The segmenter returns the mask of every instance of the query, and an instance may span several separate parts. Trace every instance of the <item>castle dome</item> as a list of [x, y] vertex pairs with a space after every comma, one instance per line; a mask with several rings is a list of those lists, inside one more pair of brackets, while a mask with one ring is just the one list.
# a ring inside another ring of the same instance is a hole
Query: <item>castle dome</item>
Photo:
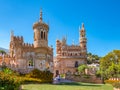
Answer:
[[33, 26], [33, 30], [38, 27], [40, 28], [44, 28], [43, 27], [47, 30], [49, 30], [49, 28], [48, 24], [44, 23], [42, 20], [42, 10], [40, 10], [40, 17], [39, 21], [34, 23]]

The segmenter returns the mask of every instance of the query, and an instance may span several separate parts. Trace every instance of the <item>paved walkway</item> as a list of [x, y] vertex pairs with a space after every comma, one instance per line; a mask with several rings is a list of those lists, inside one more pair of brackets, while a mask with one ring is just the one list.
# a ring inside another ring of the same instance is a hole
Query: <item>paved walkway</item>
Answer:
[[61, 78], [60, 81], [56, 80], [53, 81], [53, 84], [57, 84], [65, 82], [66, 83], [75, 82], [70, 80], [64, 79]]

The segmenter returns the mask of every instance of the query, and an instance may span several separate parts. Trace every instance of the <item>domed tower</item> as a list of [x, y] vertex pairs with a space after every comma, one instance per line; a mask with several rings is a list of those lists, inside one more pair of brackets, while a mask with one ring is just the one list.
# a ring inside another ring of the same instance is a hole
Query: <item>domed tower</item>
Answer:
[[33, 27], [34, 33], [34, 50], [35, 56], [34, 61], [35, 65], [34, 63], [34, 68], [36, 68], [40, 70], [46, 70], [46, 69], [48, 70], [49, 69], [52, 73], [53, 69], [53, 48], [48, 46], [48, 36], [49, 26], [45, 23], [43, 22], [42, 17], [42, 9], [40, 12], [40, 18], [38, 22], [34, 23]]
[[39, 22], [34, 23], [33, 27], [34, 33], [34, 48], [43, 47], [47, 47], [48, 45], [48, 36], [49, 26], [45, 23], [42, 21], [42, 9], [40, 12], [40, 18]]

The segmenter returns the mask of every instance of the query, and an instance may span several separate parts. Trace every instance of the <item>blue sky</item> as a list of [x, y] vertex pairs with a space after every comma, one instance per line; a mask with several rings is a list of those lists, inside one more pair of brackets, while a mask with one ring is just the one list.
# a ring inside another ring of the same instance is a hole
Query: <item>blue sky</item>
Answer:
[[86, 31], [86, 36], [88, 41], [87, 44], [88, 52], [91, 52], [100, 56], [103, 56], [114, 49], [120, 49], [120, 0], [0, 0], [0, 47], [9, 48], [10, 36], [10, 31], [13, 30], [15, 35], [23, 36], [24, 37], [24, 41], [29, 43], [33, 43], [33, 31], [32, 27], [35, 22], [39, 20], [40, 8], [42, 8], [43, 14], [43, 21], [47, 23], [49, 23], [50, 30], [49, 31], [49, 46], [53, 44], [54, 50], [54, 54], [55, 52], [55, 45], [56, 39], [62, 39], [63, 36], [67, 36], [67, 43], [70, 45], [74, 41], [75, 44], [79, 44], [79, 26], [81, 26], [81, 23], [84, 22]]

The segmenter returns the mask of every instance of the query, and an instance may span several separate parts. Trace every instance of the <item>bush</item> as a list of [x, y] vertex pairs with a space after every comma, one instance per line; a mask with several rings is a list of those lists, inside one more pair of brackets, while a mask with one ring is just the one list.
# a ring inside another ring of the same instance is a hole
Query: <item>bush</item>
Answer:
[[65, 78], [65, 74], [60, 74], [61, 79], [62, 78]]
[[90, 75], [84, 75], [81, 77], [86, 78], [90, 78]]
[[12, 74], [7, 74], [3, 72], [0, 72], [0, 88], [3, 88], [3, 90], [18, 90], [19, 87], [22, 82], [22, 78], [19, 77]]
[[23, 77], [22, 80], [23, 78], [23, 83], [41, 83], [43, 82], [39, 79], [33, 78]]
[[13, 74], [13, 71], [12, 70], [8, 68], [4, 68], [3, 71], [4, 73], [9, 74]]
[[26, 77], [30, 78], [34, 78], [42, 80], [40, 81], [42, 82], [52, 82], [53, 78], [53, 73], [52, 73], [49, 71], [41, 71], [37, 69], [34, 69], [34, 70], [27, 74]]

